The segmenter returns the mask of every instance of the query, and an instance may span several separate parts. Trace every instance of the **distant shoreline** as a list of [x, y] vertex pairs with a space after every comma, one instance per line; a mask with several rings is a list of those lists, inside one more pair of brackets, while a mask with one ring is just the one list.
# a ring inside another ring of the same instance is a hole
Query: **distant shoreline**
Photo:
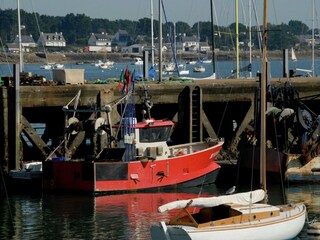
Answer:
[[[129, 62], [133, 60], [133, 57], [138, 56], [143, 57], [140, 55], [117, 53], [72, 53], [51, 53], [47, 54], [47, 58], [45, 58], [44, 54], [38, 53], [24, 53], [24, 63], [42, 63], [44, 64], [48, 62], [63, 63], [73, 63], [82, 62], [86, 63], [107, 59], [117, 62]], [[9, 63], [11, 64], [19, 62], [19, 53], [0, 53], [0, 63]], [[235, 61], [235, 53], [230, 51], [220, 51], [216, 53], [217, 61]], [[178, 54], [177, 57], [178, 61], [184, 61], [197, 58], [196, 53], [184, 53], [182, 54]], [[296, 51], [296, 55], [298, 59], [312, 59], [312, 50], [309, 51]], [[282, 51], [279, 50], [275, 51], [268, 51], [268, 55], [269, 59], [278, 60], [282, 59], [283, 55]], [[249, 60], [249, 51], [244, 51], [246, 52], [240, 51], [240, 60]], [[252, 51], [253, 60], [257, 60], [261, 59], [261, 54], [257, 51]], [[315, 58], [318, 58], [320, 55], [320, 50], [315, 50]], [[164, 59], [171, 59], [171, 54], [167, 54]], [[207, 55], [210, 58], [212, 58], [212, 52]], [[290, 57], [290, 51], [289, 53], [289, 59]], [[205, 55], [203, 53], [203, 58]]]

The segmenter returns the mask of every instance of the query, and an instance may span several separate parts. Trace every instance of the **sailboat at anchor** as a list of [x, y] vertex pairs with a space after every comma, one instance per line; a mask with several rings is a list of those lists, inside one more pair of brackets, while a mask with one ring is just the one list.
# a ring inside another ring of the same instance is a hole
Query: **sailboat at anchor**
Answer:
[[193, 70], [193, 72], [199, 72], [197, 73], [205, 72], [205, 68], [202, 64], [202, 61], [200, 59], [200, 40], [199, 25], [199, 21], [198, 24], [198, 57], [196, 65]]

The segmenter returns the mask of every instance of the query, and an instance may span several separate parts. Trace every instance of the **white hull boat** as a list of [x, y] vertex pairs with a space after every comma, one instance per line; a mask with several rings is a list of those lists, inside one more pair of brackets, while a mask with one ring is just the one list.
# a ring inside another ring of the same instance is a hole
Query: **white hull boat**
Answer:
[[52, 65], [48, 64], [44, 65], [42, 65], [41, 64], [40, 69], [51, 70], [52, 69]]
[[188, 75], [189, 74], [189, 70], [183, 69], [185, 70], [179, 70], [179, 75]]
[[100, 64], [99, 68], [104, 69], [109, 69], [113, 67], [114, 63], [115, 62], [111, 61], [108, 60], [106, 61], [101, 64]]
[[212, 60], [203, 60], [202, 63], [207, 64], [213, 63], [212, 62]]
[[139, 57], [135, 57], [134, 60], [133, 64], [137, 66], [141, 66], [145, 63], [143, 63], [143, 59]]
[[205, 72], [205, 68], [204, 67], [200, 65], [201, 66], [196, 66], [193, 71], [196, 72]]
[[[253, 203], [264, 198], [264, 190], [256, 190], [256, 191], [218, 197], [204, 198], [198, 198], [190, 200], [184, 200], [172, 202], [159, 207], [159, 212], [180, 208], [183, 209], [169, 223], [161, 222], [151, 228], [152, 240], [199, 240], [212, 239], [235, 240], [252, 240], [256, 239], [263, 240], [281, 240], [295, 238], [303, 228], [305, 221], [306, 208], [304, 204], [286, 205], [275, 206], [261, 203]], [[192, 214], [186, 209], [190, 207], [202, 207], [199, 212]]]
[[52, 69], [64, 69], [64, 65], [62, 64], [54, 64], [52, 67]]

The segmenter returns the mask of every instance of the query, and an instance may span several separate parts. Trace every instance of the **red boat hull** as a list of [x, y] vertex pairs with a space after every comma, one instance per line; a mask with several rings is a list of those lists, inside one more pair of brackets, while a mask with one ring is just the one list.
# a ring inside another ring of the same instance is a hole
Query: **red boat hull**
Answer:
[[43, 190], [57, 190], [80, 191], [99, 193], [105, 192], [126, 191], [135, 191], [156, 188], [171, 187], [179, 185], [191, 187], [206, 183], [212, 183], [216, 180], [220, 167], [215, 161], [217, 155], [223, 144], [222, 143], [203, 150], [189, 154], [174, 157], [163, 160], [156, 160], [125, 162], [96, 162], [74, 161], [47, 161], [43, 163]]

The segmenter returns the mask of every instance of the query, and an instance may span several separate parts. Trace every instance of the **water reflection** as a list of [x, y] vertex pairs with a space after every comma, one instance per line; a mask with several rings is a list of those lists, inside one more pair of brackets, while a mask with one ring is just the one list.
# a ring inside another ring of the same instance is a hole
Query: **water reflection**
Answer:
[[308, 217], [310, 221], [314, 218], [318, 218], [320, 217], [319, 213], [320, 201], [320, 186], [315, 184], [309, 185], [311, 184], [307, 184], [303, 185], [295, 185], [288, 187], [286, 191], [286, 195], [288, 200], [288, 202], [303, 202], [306, 204], [308, 212]]
[[[165, 214], [159, 214], [157, 211], [158, 206], [168, 202], [180, 199], [187, 199], [197, 197], [200, 192], [202, 196], [209, 196], [223, 194], [230, 186], [217, 187], [215, 184], [205, 188], [194, 188], [181, 192], [176, 191], [166, 192], [127, 194], [93, 197], [94, 196], [71, 195], [11, 196], [7, 199], [3, 197], [0, 200], [0, 239], [108, 239], [125, 240], [129, 239], [138, 240], [150, 239], [150, 226], [161, 220], [167, 220], [173, 215]], [[320, 204], [320, 186], [316, 185], [305, 185], [290, 186], [283, 190], [278, 186], [270, 186], [269, 191], [269, 199], [271, 204], [277, 204], [283, 201], [283, 192], [289, 203], [306, 202], [308, 213], [308, 219], [319, 218], [318, 211]], [[297, 239], [312, 239], [304, 229]]]

